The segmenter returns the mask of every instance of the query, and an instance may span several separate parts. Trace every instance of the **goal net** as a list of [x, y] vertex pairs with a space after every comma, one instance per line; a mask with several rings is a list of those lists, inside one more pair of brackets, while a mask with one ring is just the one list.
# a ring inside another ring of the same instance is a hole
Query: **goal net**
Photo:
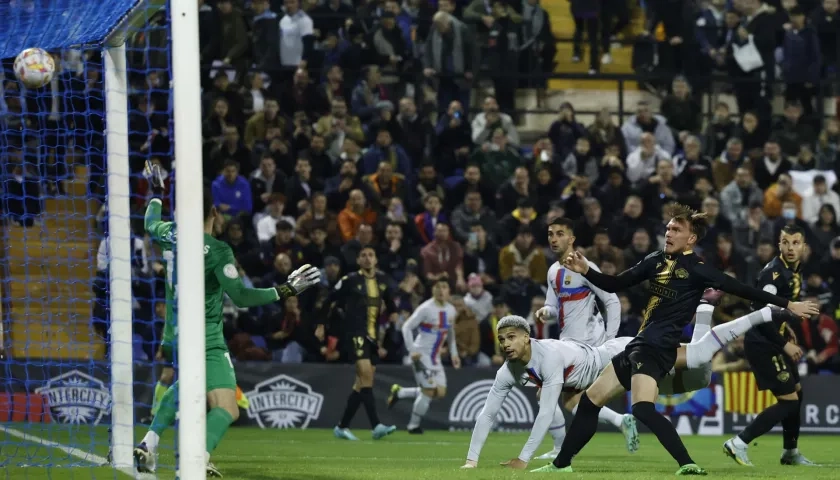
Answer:
[[[0, 164], [2, 168], [2, 266], [0, 276], [4, 389], [0, 391], [0, 462], [9, 478], [126, 478], [131, 469], [135, 427], [149, 414], [157, 372], [153, 364], [163, 318], [160, 303], [164, 301], [161, 265], [144, 243], [142, 218], [148, 187], [140, 174], [145, 160], [157, 158], [166, 166], [171, 162], [169, 26], [163, 0], [11, 0], [0, 3]], [[54, 55], [57, 70], [51, 83], [39, 89], [26, 89], [11, 70], [15, 55], [29, 47], [40, 47]]]

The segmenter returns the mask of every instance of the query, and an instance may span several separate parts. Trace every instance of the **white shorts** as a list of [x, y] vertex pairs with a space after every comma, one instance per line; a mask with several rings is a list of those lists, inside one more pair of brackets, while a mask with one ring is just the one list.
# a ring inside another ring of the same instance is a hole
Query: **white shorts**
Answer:
[[447, 387], [447, 382], [446, 375], [443, 366], [439, 361], [433, 365], [430, 358], [421, 357], [420, 362], [423, 368], [419, 368], [414, 364], [409, 364], [414, 372], [415, 379], [418, 387], [431, 389], [441, 387]]
[[599, 353], [601, 358], [602, 368], [604, 368], [610, 364], [613, 357], [624, 351], [627, 345], [635, 337], [618, 337], [607, 341], [596, 349]]

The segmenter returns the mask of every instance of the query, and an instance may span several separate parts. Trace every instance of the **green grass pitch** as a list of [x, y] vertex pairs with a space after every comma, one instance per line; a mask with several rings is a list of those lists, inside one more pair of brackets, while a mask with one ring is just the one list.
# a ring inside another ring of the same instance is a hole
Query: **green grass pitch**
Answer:
[[[469, 432], [428, 432], [424, 435], [411, 436], [400, 431], [380, 441], [373, 442], [361, 428], [353, 431], [364, 440], [357, 442], [339, 441], [328, 430], [262, 430], [254, 428], [231, 428], [213, 456], [213, 461], [228, 479], [257, 480], [428, 480], [473, 479], [477, 480], [557, 477], [628, 480], [648, 480], [673, 476], [677, 467], [652, 435], [643, 435], [640, 451], [632, 456], [624, 450], [623, 439], [619, 434], [599, 434], [575, 460], [576, 474], [533, 474], [503, 469], [497, 463], [516, 456], [527, 438], [526, 434], [493, 433], [487, 441], [478, 469], [462, 471], [470, 436]], [[96, 467], [58, 448], [58, 444], [68, 449], [72, 447], [104, 457], [107, 453], [107, 432], [102, 428], [11, 424], [6, 426], [33, 436], [24, 441], [3, 431], [0, 444], [1, 478], [16, 480], [68, 479], [79, 480], [119, 479], [130, 478], [107, 467]], [[781, 448], [781, 436], [769, 434], [749, 450], [755, 468], [741, 467], [722, 454], [721, 446], [725, 437], [685, 437], [686, 444], [695, 461], [716, 478], [795, 479], [840, 479], [840, 436], [805, 436], [800, 439], [800, 450], [823, 467], [781, 467], [778, 461]], [[162, 439], [157, 479], [174, 479], [174, 435], [169, 431]], [[548, 462], [532, 461], [529, 467], [536, 468]], [[551, 448], [548, 438], [538, 453]], [[140, 439], [145, 431], [138, 427], [135, 438]], [[33, 437], [56, 443], [44, 445]], [[45, 464], [60, 465], [46, 469]]]

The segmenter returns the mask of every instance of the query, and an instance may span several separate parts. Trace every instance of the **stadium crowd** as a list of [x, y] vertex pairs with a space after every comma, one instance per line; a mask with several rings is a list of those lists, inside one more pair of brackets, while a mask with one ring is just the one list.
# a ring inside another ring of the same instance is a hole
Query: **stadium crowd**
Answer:
[[[634, 114], [618, 125], [607, 108], [586, 125], [577, 119], [574, 105], [564, 101], [548, 131], [523, 142], [514, 103], [516, 88], [546, 88], [532, 77], [554, 70], [555, 45], [548, 14], [537, 1], [374, 0], [355, 7], [340, 1], [200, 0], [204, 114], [202, 121], [205, 182], [227, 222], [218, 235], [233, 247], [242, 277], [253, 286], [274, 286], [304, 262], [323, 267], [323, 286], [271, 308], [227, 308], [225, 330], [233, 357], [240, 360], [342, 362], [335, 330], [322, 344], [313, 335], [312, 315], [326, 314], [328, 293], [343, 275], [356, 269], [356, 257], [362, 245], [376, 245], [380, 270], [391, 277], [400, 316], [381, 319], [380, 356], [383, 362], [402, 363], [405, 351], [399, 326], [428, 295], [428, 283], [444, 275], [456, 293], [454, 330], [464, 365], [502, 364], [493, 326], [508, 312], [528, 318], [538, 338], [557, 336], [559, 325], [535, 323], [533, 313], [543, 305], [547, 270], [555, 259], [546, 247], [546, 222], [560, 215], [577, 220], [575, 245], [605, 273], [617, 274], [663, 245], [662, 205], [676, 200], [709, 213], [711, 229], [700, 245], [706, 262], [748, 283], [775, 254], [776, 240], [783, 225], [794, 223], [806, 229], [809, 246], [801, 268], [807, 298], [817, 298], [825, 309], [796, 332], [812, 371], [840, 371], [837, 316], [840, 293], [840, 195], [835, 173], [840, 167], [840, 121], [820, 117], [823, 107], [814, 103], [821, 76], [836, 73], [840, 18], [837, 0], [766, 3], [755, 0], [696, 2], [647, 1], [649, 31], [633, 47], [643, 69], [649, 42], [664, 53], [655, 69], [670, 76], [657, 113], [655, 103], [639, 102]], [[150, 191], [140, 173], [144, 160], [158, 161], [170, 174], [166, 189], [171, 196], [174, 161], [171, 155], [165, 16], [159, 15], [142, 38], [132, 38], [133, 84], [130, 140], [134, 206], [139, 220]], [[143, 240], [142, 221], [134, 227], [136, 330], [147, 342], [141, 354], [152, 358], [164, 312], [162, 259]], [[627, 24], [626, 2], [570, 1], [578, 31], [588, 30], [592, 70], [610, 60], [611, 37]], [[635, 336], [647, 293], [638, 289], [619, 294], [623, 313], [619, 336]], [[686, 61], [695, 48], [707, 66], [731, 74], [733, 85], [708, 84]], [[705, 116], [700, 102], [704, 91], [732, 90], [739, 110], [720, 102]], [[718, 323], [744, 314], [749, 305], [728, 295], [715, 313]], [[100, 264], [94, 318], [105, 322], [107, 261]], [[90, 87], [101, 81], [94, 68], [63, 72], [61, 91], [74, 98], [71, 79], [85, 74]], [[766, 65], [746, 72], [733, 53], [747, 42]], [[777, 64], [786, 100], [778, 118], [770, 113]], [[503, 74], [513, 59], [525, 81]], [[484, 95], [477, 78], [492, 80], [494, 95]], [[78, 105], [66, 108], [65, 123], [78, 118]], [[7, 86], [4, 109], [18, 109]], [[581, 37], [575, 32], [575, 60], [582, 56]], [[59, 167], [42, 174], [54, 179], [62, 174]], [[101, 139], [76, 137], [89, 146]], [[736, 368], [723, 360], [718, 368]]]

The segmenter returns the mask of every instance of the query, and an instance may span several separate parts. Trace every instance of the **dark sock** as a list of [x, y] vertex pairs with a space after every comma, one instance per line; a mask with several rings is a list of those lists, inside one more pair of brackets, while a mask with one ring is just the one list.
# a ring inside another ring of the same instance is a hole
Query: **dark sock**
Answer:
[[372, 388], [368, 387], [366, 388], [362, 388], [359, 393], [366, 412], [372, 428], [376, 427], [380, 422], [377, 412], [374, 398]]
[[601, 407], [596, 406], [589, 398], [585, 391], [580, 400], [577, 410], [569, 427], [560, 452], [553, 462], [554, 466], [558, 468], [564, 468], [570, 466], [572, 458], [588, 443], [597, 431], [598, 423], [598, 417]]
[[690, 456], [674, 426], [668, 419], [656, 411], [654, 403], [650, 402], [639, 402], [633, 405], [632, 410], [633, 415], [640, 421], [647, 426], [669, 453], [677, 462], [681, 466], [694, 463]]
[[799, 402], [795, 400], [781, 400], [777, 403], [767, 408], [758, 415], [738, 436], [744, 443], [749, 444], [755, 439], [767, 433], [776, 425], [784, 421], [787, 416], [794, 412], [798, 414]]
[[361, 402], [361, 397], [360, 392], [353, 390], [348, 397], [346, 404], [345, 410], [340, 423], [338, 424], [339, 428], [348, 428]]
[[801, 390], [798, 394], [798, 407], [790, 412], [786, 418], [782, 421], [783, 431], [783, 448], [786, 450], [790, 450], [798, 448], [798, 438], [800, 430], [801, 420], [801, 411], [803, 403], [803, 398]]

